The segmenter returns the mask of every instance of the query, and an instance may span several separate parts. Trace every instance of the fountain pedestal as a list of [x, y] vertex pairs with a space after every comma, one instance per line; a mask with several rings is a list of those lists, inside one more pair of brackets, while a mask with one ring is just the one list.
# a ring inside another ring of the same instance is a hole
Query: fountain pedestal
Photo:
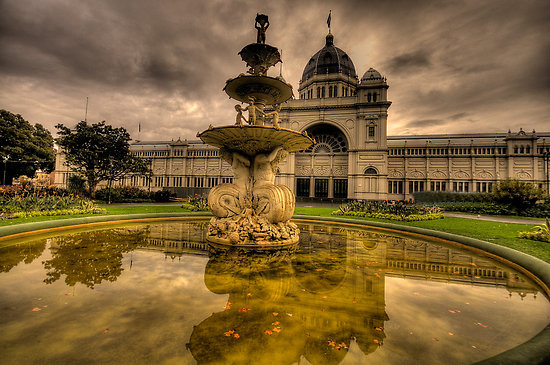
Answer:
[[[217, 185], [210, 192], [208, 198], [209, 207], [215, 217], [210, 222], [207, 239], [212, 245], [225, 247], [229, 246], [248, 247], [264, 250], [286, 248], [297, 243], [299, 239], [299, 229], [290, 220], [294, 212], [295, 196], [287, 186], [273, 184], [279, 163], [287, 157], [288, 153], [305, 149], [315, 142], [307, 134], [278, 127], [280, 104], [292, 97], [292, 87], [280, 77], [271, 77], [266, 75], [267, 69], [281, 61], [278, 49], [265, 44], [265, 31], [268, 25], [267, 16], [259, 14], [256, 19], [258, 34], [258, 43], [246, 45], [239, 53], [249, 68], [247, 76], [243, 74], [227, 81], [224, 90], [231, 98], [249, 104], [243, 109], [240, 104], [235, 106], [237, 113], [235, 125], [216, 127], [211, 127], [197, 135], [203, 142], [220, 148], [220, 156], [233, 168], [234, 182]], [[265, 113], [265, 105], [274, 105], [273, 111]], [[244, 111], [248, 111], [248, 119], [243, 116]]]

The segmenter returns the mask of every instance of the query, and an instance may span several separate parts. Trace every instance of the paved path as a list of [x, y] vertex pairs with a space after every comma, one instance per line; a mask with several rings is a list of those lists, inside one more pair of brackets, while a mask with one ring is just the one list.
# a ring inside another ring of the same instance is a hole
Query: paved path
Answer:
[[465, 218], [470, 219], [475, 219], [479, 220], [499, 222], [506, 223], [531, 224], [536, 225], [544, 224], [543, 220], [526, 219], [516, 218], [495, 217], [491, 216], [482, 216], [470, 214], [462, 213], [444, 213], [444, 216], [449, 217]]

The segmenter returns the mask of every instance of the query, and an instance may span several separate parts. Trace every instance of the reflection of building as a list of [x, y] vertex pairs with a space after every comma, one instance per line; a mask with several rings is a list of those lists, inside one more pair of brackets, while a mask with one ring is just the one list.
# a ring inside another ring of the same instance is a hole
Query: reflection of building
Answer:
[[[334, 271], [329, 271], [333, 266], [331, 262], [352, 261], [366, 258], [370, 264], [369, 268], [387, 276], [468, 284], [479, 286], [494, 286], [505, 287], [511, 293], [538, 293], [537, 288], [522, 274], [491, 259], [476, 255], [464, 250], [456, 249], [450, 246], [432, 243], [399, 235], [340, 226], [308, 225], [300, 224], [300, 252], [326, 252], [330, 255], [312, 255], [308, 262], [293, 261], [294, 271], [299, 275], [322, 267], [324, 271], [316, 271], [316, 275], [307, 279], [298, 278], [297, 288], [307, 287], [309, 292], [314, 293], [328, 292], [338, 287], [348, 273], [339, 267]], [[184, 223], [180, 222], [151, 225], [147, 236], [138, 248], [159, 251], [173, 258], [188, 254], [208, 255], [208, 245], [205, 241], [207, 220], [202, 223]], [[370, 275], [361, 275], [359, 287], [368, 288], [368, 292], [383, 292], [383, 276], [381, 282]]]
[[[302, 224], [299, 250], [294, 255], [272, 258], [248, 256], [236, 258], [212, 256], [205, 270], [205, 283], [213, 293], [229, 295], [226, 309], [213, 314], [195, 327], [187, 346], [198, 363], [213, 361], [225, 363], [297, 363], [302, 355], [311, 364], [338, 364], [344, 359], [351, 346], [356, 346], [366, 355], [373, 353], [384, 343], [386, 322], [391, 320], [386, 313], [385, 276], [481, 286], [506, 287], [510, 293], [516, 292], [522, 297], [528, 294], [537, 295], [537, 289], [532, 282], [521, 274], [490, 259], [448, 246], [422, 241], [408, 237], [340, 226]], [[237, 342], [232, 337], [235, 332], [239, 336]], [[277, 337], [272, 341], [265, 338], [272, 335]], [[281, 333], [272, 333], [275, 329]]]
[[[452, 135], [387, 136], [388, 109], [392, 103], [387, 99], [388, 81], [372, 67], [359, 79], [352, 61], [346, 52], [335, 46], [334, 37], [328, 34], [323, 47], [307, 61], [298, 89], [298, 98], [283, 104], [279, 122], [283, 128], [305, 131], [317, 141], [316, 145], [303, 152], [293, 153], [279, 167], [278, 182], [288, 185], [298, 197], [307, 198], [403, 199], [418, 191], [444, 191], [477, 192], [489, 191], [495, 182], [507, 178], [521, 179], [548, 188], [549, 181], [548, 156], [550, 152], [550, 133], [520, 132], [496, 133], [479, 133]], [[132, 144], [132, 152], [139, 156], [151, 159], [154, 173], [149, 183], [146, 178], [127, 177], [123, 184], [158, 189], [170, 189], [180, 195], [202, 194], [217, 184], [232, 181], [232, 169], [219, 158], [217, 149], [196, 141], [143, 141]], [[63, 155], [57, 154], [55, 184], [65, 185], [69, 171], [63, 165]]]
[[159, 224], [150, 226], [150, 234], [146, 239], [144, 244], [140, 245], [140, 249], [145, 249], [149, 250], [160, 251], [164, 253], [166, 257], [175, 258], [187, 254], [204, 255], [208, 255], [208, 245], [206, 242], [206, 230], [207, 220], [203, 223], [184, 223], [180, 222], [173, 224]]

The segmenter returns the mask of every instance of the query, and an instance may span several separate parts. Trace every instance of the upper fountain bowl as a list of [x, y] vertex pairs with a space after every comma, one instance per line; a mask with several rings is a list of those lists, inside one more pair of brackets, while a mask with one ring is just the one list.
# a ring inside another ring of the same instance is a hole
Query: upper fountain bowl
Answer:
[[268, 69], [281, 61], [282, 63], [280, 54], [277, 48], [263, 43], [253, 43], [244, 47], [239, 53], [242, 59], [250, 68], [248, 72], [253, 75], [265, 75]]
[[284, 148], [287, 152], [292, 152], [304, 150], [314, 143], [313, 139], [305, 134], [296, 131], [283, 128], [276, 129], [270, 126], [257, 126], [253, 125], [241, 126], [231, 125], [211, 128], [196, 135], [205, 143], [213, 146], [235, 151], [247, 156], [255, 156], [260, 153], [268, 153], [280, 146]]
[[292, 86], [288, 84], [279, 78], [276, 78], [267, 76], [241, 75], [227, 81], [224, 90], [231, 98], [242, 102], [249, 103], [252, 96], [257, 103], [270, 105], [283, 103], [292, 97]]

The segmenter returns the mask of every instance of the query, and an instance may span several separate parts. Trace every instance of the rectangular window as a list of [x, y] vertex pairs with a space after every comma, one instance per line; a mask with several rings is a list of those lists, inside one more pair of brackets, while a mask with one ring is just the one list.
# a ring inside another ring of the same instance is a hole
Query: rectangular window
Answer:
[[389, 181], [388, 184], [388, 193], [393, 194], [402, 194], [403, 192], [403, 181]]
[[347, 179], [334, 179], [333, 183], [334, 185], [334, 198], [347, 198], [348, 187], [348, 183]]
[[297, 190], [297, 196], [302, 197], [309, 197], [310, 195], [310, 179], [306, 178], [297, 178], [297, 187], [296, 192]]
[[423, 181], [409, 181], [409, 193], [412, 194], [412, 193], [424, 191], [425, 186], [425, 182]]
[[328, 197], [328, 179], [315, 179], [314, 183], [315, 191], [315, 197]]
[[375, 127], [373, 126], [369, 126], [368, 129], [368, 135], [370, 138], [374, 138], [375, 136]]

